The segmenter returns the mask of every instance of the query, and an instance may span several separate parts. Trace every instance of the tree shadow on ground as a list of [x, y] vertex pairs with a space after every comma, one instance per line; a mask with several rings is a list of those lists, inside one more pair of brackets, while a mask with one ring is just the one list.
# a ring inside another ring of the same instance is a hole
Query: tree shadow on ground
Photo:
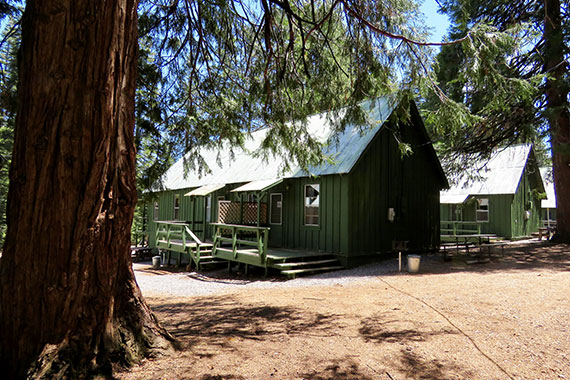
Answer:
[[371, 377], [363, 373], [358, 366], [353, 360], [348, 358], [344, 360], [335, 360], [329, 365], [322, 370], [315, 371], [303, 374], [301, 379], [310, 380], [373, 380], [379, 377]]
[[232, 341], [236, 339], [264, 340], [271, 336], [303, 334], [308, 332], [330, 336], [329, 329], [338, 328], [335, 322], [337, 316], [330, 314], [313, 313], [292, 307], [278, 307], [259, 304], [244, 304], [237, 301], [235, 297], [228, 295], [196, 299], [192, 299], [187, 302], [171, 303], [163, 303], [153, 306], [153, 311], [157, 313], [163, 326], [181, 342], [182, 348], [188, 348], [201, 341], [226, 349], [233, 350]]
[[[421, 331], [421, 323], [414, 321], [392, 320], [385, 320], [385, 317], [381, 315], [374, 315], [376, 316], [366, 318], [361, 321], [361, 326], [359, 332], [366, 342], [373, 342], [378, 344], [383, 343], [393, 343], [420, 342], [428, 340], [431, 336], [458, 334], [453, 330], [445, 328], [436, 331], [432, 330], [426, 331]], [[392, 325], [402, 326], [403, 324], [413, 326], [410, 328], [392, 327]]]
[[396, 363], [396, 367], [401, 373], [405, 374], [406, 379], [438, 380], [450, 378], [451, 375], [454, 378], [462, 378], [467, 379], [478, 378], [472, 371], [466, 370], [451, 362], [446, 363], [437, 359], [433, 359], [427, 360], [421, 357], [412, 351], [401, 349], [400, 363]]

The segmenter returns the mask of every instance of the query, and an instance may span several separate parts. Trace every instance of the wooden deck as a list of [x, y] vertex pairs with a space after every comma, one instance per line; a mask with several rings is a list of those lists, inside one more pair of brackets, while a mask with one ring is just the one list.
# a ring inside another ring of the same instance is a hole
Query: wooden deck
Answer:
[[198, 270], [201, 270], [203, 265], [224, 262], [228, 262], [228, 269], [232, 268], [230, 262], [237, 262], [245, 265], [246, 270], [251, 265], [264, 268], [267, 275], [269, 268], [273, 268], [290, 278], [303, 274], [337, 270], [343, 268], [335, 257], [326, 253], [287, 249], [267, 248], [269, 227], [248, 226], [217, 223], [212, 223], [216, 230], [213, 242], [209, 243], [200, 241], [184, 223], [158, 222], [159, 226], [156, 239], [157, 247], [165, 251], [167, 263], [170, 263], [172, 253], [176, 253], [176, 262], [180, 265], [182, 258], [188, 257], [191, 263], [195, 263]]

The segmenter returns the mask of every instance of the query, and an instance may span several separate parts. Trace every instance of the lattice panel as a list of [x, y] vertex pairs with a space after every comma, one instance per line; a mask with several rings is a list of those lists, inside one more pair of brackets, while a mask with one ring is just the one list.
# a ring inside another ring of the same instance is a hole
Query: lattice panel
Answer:
[[219, 201], [219, 222], [227, 224], [241, 224], [240, 205], [239, 203], [228, 201]]
[[[227, 224], [257, 225], [257, 202], [243, 202], [243, 214], [240, 213], [240, 202], [224, 201], [219, 201], [219, 222]], [[267, 203], [261, 203], [260, 224], [262, 225], [267, 224]]]
[[[247, 225], [257, 225], [257, 208], [258, 204], [255, 202], [243, 202], [243, 215], [242, 224]], [[267, 218], [267, 207], [266, 203], [261, 203], [260, 224], [262, 225], [266, 224]]]

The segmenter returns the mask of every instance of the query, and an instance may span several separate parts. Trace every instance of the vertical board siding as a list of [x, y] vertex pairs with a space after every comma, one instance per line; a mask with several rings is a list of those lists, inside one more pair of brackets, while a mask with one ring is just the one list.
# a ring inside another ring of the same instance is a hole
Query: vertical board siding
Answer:
[[[534, 199], [532, 193], [533, 189], [539, 189], [537, 182], [536, 175], [530, 175], [529, 170], [536, 174], [537, 168], [529, 168], [528, 165], [524, 172], [516, 192], [514, 198], [511, 208], [513, 213], [512, 228], [514, 237], [530, 236], [534, 232], [536, 232], [541, 225], [540, 206], [540, 200]], [[530, 216], [529, 220], [524, 218], [525, 211], [530, 211]]]
[[[397, 142], [392, 133], [393, 127], [382, 129], [372, 142], [350, 175], [351, 201], [350, 237], [351, 245], [350, 254], [354, 256], [382, 252], [391, 251], [392, 240], [408, 240], [410, 249], [435, 249], [439, 243], [439, 191], [442, 186], [433, 160], [430, 156], [430, 146], [425, 145], [413, 124], [403, 124], [400, 131], [404, 140], [412, 145], [413, 155], [401, 157]], [[396, 214], [394, 222], [388, 220], [388, 208], [394, 208]]]
[[[348, 236], [348, 220], [343, 221], [344, 215], [348, 213], [347, 200], [342, 197], [348, 197], [348, 185], [347, 178], [339, 175], [329, 175], [316, 178], [299, 178], [289, 179], [272, 189], [271, 192], [281, 192], [283, 196], [283, 220], [280, 236], [270, 238], [272, 242], [281, 240], [281, 246], [294, 249], [303, 249], [311, 251], [321, 251], [330, 253], [341, 254], [346, 251], [347, 245], [345, 244], [343, 252], [343, 244]], [[304, 219], [304, 187], [308, 184], [320, 184], [319, 226], [305, 226]], [[270, 229], [270, 237], [272, 232]]]

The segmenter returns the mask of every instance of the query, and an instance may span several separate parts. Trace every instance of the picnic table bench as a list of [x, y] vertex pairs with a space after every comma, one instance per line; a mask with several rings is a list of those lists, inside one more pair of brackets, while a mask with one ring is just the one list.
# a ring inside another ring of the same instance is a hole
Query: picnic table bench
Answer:
[[[466, 261], [469, 264], [477, 262], [490, 262], [491, 248], [497, 246], [501, 246], [504, 254], [504, 243], [498, 242], [491, 243], [490, 239], [497, 236], [494, 234], [456, 234], [452, 235], [441, 235], [442, 240], [449, 240], [441, 244], [444, 260], [448, 262], [451, 258], [449, 255], [454, 248], [456, 253], [459, 256], [460, 250], [464, 251], [468, 257]], [[487, 257], [484, 257], [484, 248], [487, 248]]]

